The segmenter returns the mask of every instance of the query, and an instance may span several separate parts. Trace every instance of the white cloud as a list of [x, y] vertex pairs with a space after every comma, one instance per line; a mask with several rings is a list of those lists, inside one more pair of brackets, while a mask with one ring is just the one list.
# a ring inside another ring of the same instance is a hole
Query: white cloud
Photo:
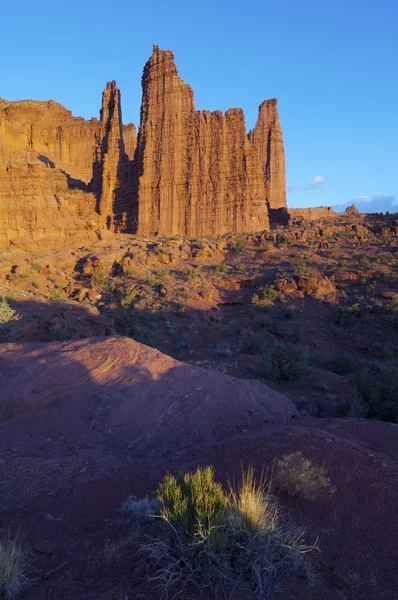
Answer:
[[359, 198], [361, 200], [368, 200], [369, 198], [369, 196], [367, 195], [360, 195]]
[[299, 191], [309, 190], [317, 188], [326, 180], [323, 176], [318, 175], [316, 176], [315, 176], [310, 184], [302, 185], [287, 186], [287, 190], [290, 192]]
[[311, 183], [311, 184], [313, 187], [317, 187], [321, 185], [325, 180], [326, 179], [322, 176], [319, 175], [315, 176]]

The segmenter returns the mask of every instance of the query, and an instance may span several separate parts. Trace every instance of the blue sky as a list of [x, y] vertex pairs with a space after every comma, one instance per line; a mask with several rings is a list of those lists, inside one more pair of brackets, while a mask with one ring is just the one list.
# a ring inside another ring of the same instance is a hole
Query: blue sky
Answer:
[[75, 115], [87, 118], [98, 116], [103, 88], [108, 80], [115, 79], [122, 92], [123, 122], [139, 121], [142, 69], [155, 43], [174, 52], [180, 75], [194, 89], [197, 109], [226, 110], [231, 107], [244, 108], [248, 130], [254, 126], [258, 106], [265, 98], [278, 97], [287, 161], [288, 203], [293, 206], [341, 205], [373, 199], [372, 208], [386, 207], [398, 200], [398, 5], [397, 0], [317, 0], [245, 0], [204, 0], [197, 2], [159, 0], [106, 2], [102, 0], [73, 0], [39, 4], [26, 0], [16, 0], [2, 4], [0, 96], [11, 100], [26, 98], [45, 100], [53, 99], [67, 106]]

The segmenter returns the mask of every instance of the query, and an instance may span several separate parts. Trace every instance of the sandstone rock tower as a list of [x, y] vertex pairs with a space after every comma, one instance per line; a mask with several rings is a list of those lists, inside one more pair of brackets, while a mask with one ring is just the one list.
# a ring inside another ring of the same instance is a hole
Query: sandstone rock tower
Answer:
[[269, 209], [282, 209], [287, 207], [286, 200], [286, 182], [285, 157], [281, 126], [280, 125], [276, 99], [266, 100], [259, 106], [259, 113], [257, 122], [254, 128], [249, 135], [250, 143], [257, 149], [263, 169], [266, 201]]
[[256, 149], [252, 147], [247, 137], [243, 112], [239, 109], [231, 109], [224, 115], [219, 111], [195, 111], [193, 91], [178, 75], [172, 51], [160, 51], [158, 46], [154, 46], [152, 55], [145, 66], [142, 81], [143, 95], [141, 111], [141, 118], [136, 157], [138, 178], [138, 216], [137, 231], [141, 234], [186, 234], [191, 236], [220, 235], [229, 232], [247, 232], [265, 230], [269, 225], [262, 171]]
[[120, 183], [121, 173], [126, 156], [124, 146], [123, 131], [121, 111], [120, 94], [115, 81], [110, 81], [103, 92], [100, 123], [100, 127], [97, 140], [95, 162], [93, 168], [93, 174], [92, 189], [97, 199], [97, 211], [108, 229], [114, 229], [114, 215], [115, 193]]

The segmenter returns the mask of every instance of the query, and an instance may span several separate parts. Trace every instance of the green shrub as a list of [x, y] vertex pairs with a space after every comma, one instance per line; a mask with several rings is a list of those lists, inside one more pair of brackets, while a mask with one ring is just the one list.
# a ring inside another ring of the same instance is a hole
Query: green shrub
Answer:
[[138, 290], [137, 289], [133, 287], [134, 288], [129, 288], [122, 291], [121, 294], [120, 299], [120, 303], [123, 308], [129, 308], [132, 303], [132, 302], [138, 298], [140, 294]]
[[354, 317], [358, 317], [361, 313], [361, 309], [359, 303], [355, 303], [350, 306], [340, 307], [334, 312], [332, 316], [334, 323], [341, 325], [348, 326], [352, 325]]
[[220, 264], [215, 268], [215, 272], [218, 274], [224, 274], [229, 272], [229, 266], [224, 264]]
[[335, 373], [339, 375], [343, 375], [354, 372], [356, 368], [356, 363], [354, 359], [350, 356], [346, 354], [342, 353], [332, 359], [328, 364], [329, 368]]
[[369, 260], [365, 257], [362, 257], [359, 261], [360, 265], [363, 267], [367, 267], [371, 264]]
[[386, 306], [386, 310], [391, 313], [398, 313], [398, 296], [389, 300]]
[[245, 249], [246, 245], [246, 241], [243, 239], [239, 239], [232, 245], [232, 249], [233, 249], [236, 251], [241, 251]]
[[109, 274], [105, 272], [97, 272], [92, 275], [91, 280], [91, 287], [97, 287], [106, 284], [109, 278]]
[[311, 460], [304, 458], [303, 453], [298, 451], [284, 456], [276, 461], [274, 475], [276, 484], [279, 489], [291, 496], [308, 500], [314, 500], [318, 497], [324, 495], [333, 494], [336, 490], [331, 484], [330, 479], [326, 476], [327, 472], [324, 467], [313, 466]]
[[152, 581], [159, 584], [164, 595], [177, 590], [181, 597], [188, 597], [188, 591], [195, 585], [199, 591], [225, 597], [244, 597], [253, 593], [258, 597], [266, 597], [281, 579], [299, 577], [309, 580], [311, 571], [303, 556], [314, 547], [305, 546], [303, 542], [304, 530], [298, 528], [282, 514], [276, 501], [270, 496], [270, 488], [262, 477], [257, 483], [252, 469], [248, 469], [237, 488], [230, 486], [230, 494], [226, 494], [219, 483], [215, 482], [212, 469], [207, 467], [192, 474], [182, 474], [177, 478], [168, 475], [159, 487], [157, 497], [166, 527], [167, 537], [151, 539], [144, 544], [141, 551], [149, 560], [153, 568]]
[[368, 418], [391, 422], [398, 423], [398, 367], [386, 368], [381, 368], [376, 365], [371, 365], [358, 370], [353, 380], [353, 402], [363, 407], [364, 416]]
[[195, 473], [185, 473], [175, 477], [169, 474], [165, 476], [164, 481], [159, 485], [156, 496], [160, 506], [159, 511], [160, 515], [174, 527], [181, 537], [188, 540], [203, 535], [207, 537], [218, 533], [219, 529], [225, 527], [226, 519], [227, 498], [220, 484], [214, 481], [214, 473], [212, 467], [198, 468]]
[[247, 335], [242, 338], [239, 345], [239, 350], [242, 354], [246, 354], [253, 355], [260, 354], [264, 351], [265, 347], [265, 343], [263, 339], [257, 335]]
[[32, 262], [31, 267], [33, 270], [38, 272], [39, 271], [42, 269], [42, 265], [39, 263], [33, 263]]
[[307, 347], [301, 344], [294, 344], [277, 342], [267, 344], [263, 353], [262, 374], [265, 379], [286, 381], [295, 380], [301, 380], [306, 378], [309, 374], [311, 370], [311, 361], [309, 352]]
[[199, 277], [199, 274], [195, 268], [188, 266], [181, 270], [181, 272], [182, 278], [186, 280], [186, 281], [190, 281]]
[[17, 327], [16, 323], [21, 317], [15, 310], [11, 308], [7, 301], [5, 297], [3, 297], [0, 303], [0, 342], [10, 341], [17, 332]]
[[274, 300], [277, 298], [278, 294], [277, 290], [275, 289], [273, 285], [265, 285], [264, 287], [260, 288], [259, 292], [253, 295], [250, 303], [256, 306], [259, 306], [266, 309], [273, 304]]
[[55, 302], [59, 302], [63, 300], [65, 295], [63, 290], [61, 288], [57, 287], [51, 290], [50, 295], [51, 299]]

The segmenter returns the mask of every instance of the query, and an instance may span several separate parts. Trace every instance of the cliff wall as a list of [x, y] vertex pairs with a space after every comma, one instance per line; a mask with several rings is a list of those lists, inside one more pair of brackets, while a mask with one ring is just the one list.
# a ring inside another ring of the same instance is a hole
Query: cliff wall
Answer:
[[220, 112], [196, 111], [192, 89], [179, 77], [172, 52], [159, 50], [155, 45], [153, 53], [145, 67], [142, 81], [143, 93], [140, 126], [136, 158], [138, 178], [138, 215], [137, 232], [143, 234], [186, 234], [191, 236], [220, 235], [229, 232], [258, 231], [268, 228], [269, 223], [262, 172], [257, 151], [248, 140], [243, 113], [240, 109], [231, 109], [224, 115]]

